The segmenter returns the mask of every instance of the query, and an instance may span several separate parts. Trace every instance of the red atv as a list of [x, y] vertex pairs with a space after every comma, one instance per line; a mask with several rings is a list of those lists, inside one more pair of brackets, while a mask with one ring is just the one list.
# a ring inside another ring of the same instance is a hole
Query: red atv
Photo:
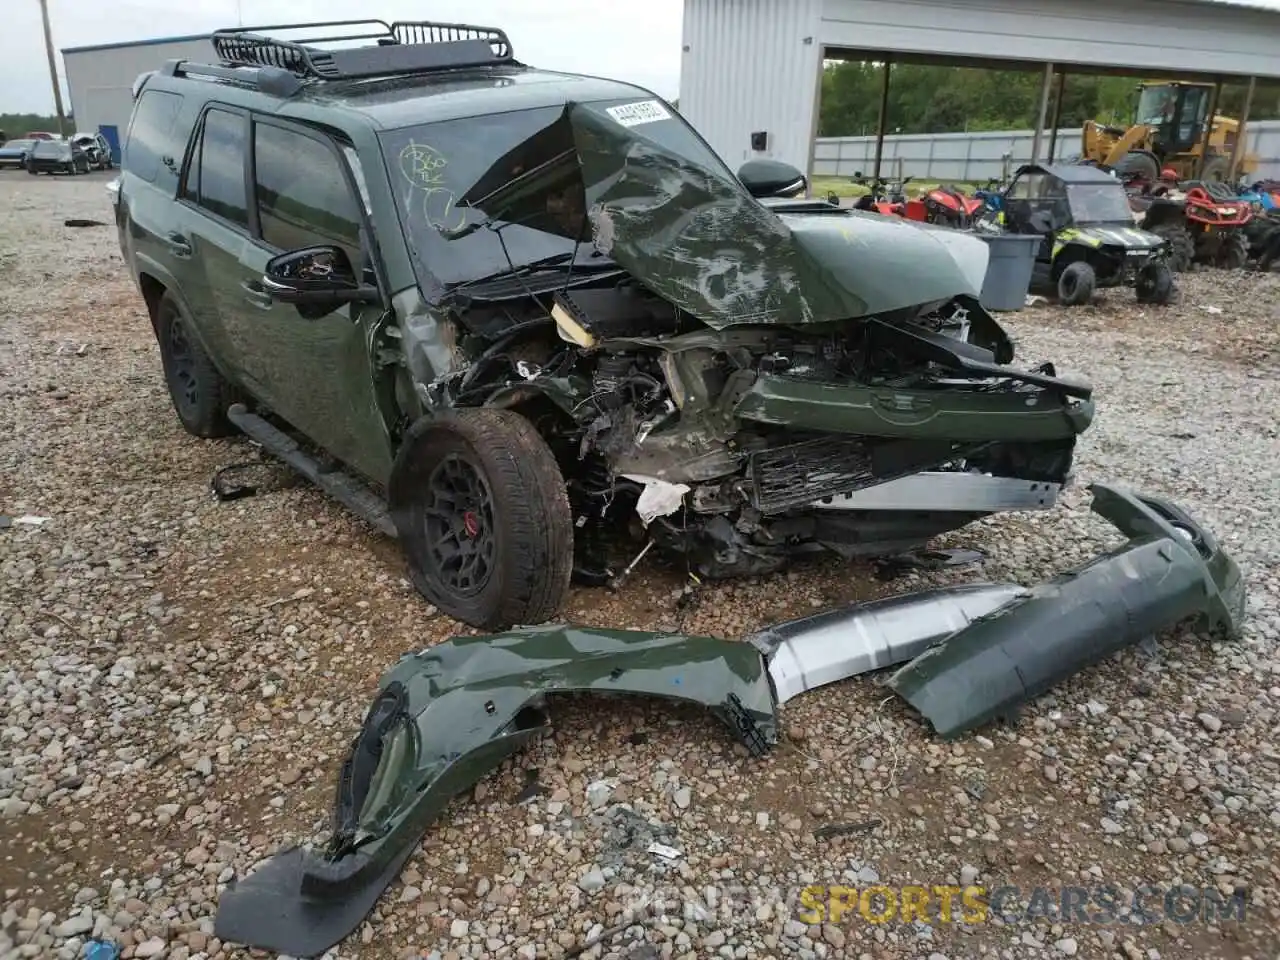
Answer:
[[984, 206], [983, 199], [968, 195], [953, 185], [941, 185], [927, 192], [923, 200], [927, 221], [934, 224], [960, 229], [965, 229], [972, 225], [973, 219]]
[[1252, 205], [1225, 184], [1202, 181], [1171, 182], [1163, 177], [1159, 183], [1143, 185], [1131, 198], [1130, 205], [1140, 217], [1141, 228], [1166, 238], [1169, 245], [1168, 265], [1175, 271], [1186, 271], [1193, 262], [1212, 264], [1224, 269], [1240, 269], [1247, 264], [1249, 257], [1249, 241], [1244, 229], [1253, 217]]
[[[923, 201], [906, 196], [905, 187], [913, 178], [908, 176], [899, 181], [877, 178], [870, 182], [869, 192], [856, 200], [853, 205], [854, 209], [862, 210], [919, 221], [927, 221], [927, 211]], [[855, 173], [854, 181], [863, 184], [867, 183], [861, 173]]]

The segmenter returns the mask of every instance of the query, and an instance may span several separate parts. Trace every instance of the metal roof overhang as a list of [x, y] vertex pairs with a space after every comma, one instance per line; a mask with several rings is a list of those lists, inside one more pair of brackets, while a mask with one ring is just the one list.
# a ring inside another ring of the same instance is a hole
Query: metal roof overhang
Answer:
[[1073, 0], [1069, 4], [1056, 0], [823, 0], [817, 38], [827, 58], [875, 60], [888, 56], [895, 61], [1038, 70], [1049, 62], [1066, 73], [1180, 77], [1246, 82], [1249, 77], [1280, 82], [1280, 59], [1275, 52], [1275, 39], [1280, 33], [1280, 10], [1211, 0]]

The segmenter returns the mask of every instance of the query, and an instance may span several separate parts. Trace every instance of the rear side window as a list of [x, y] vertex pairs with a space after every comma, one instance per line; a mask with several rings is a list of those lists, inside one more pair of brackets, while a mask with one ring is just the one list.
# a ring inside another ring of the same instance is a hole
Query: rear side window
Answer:
[[259, 222], [263, 241], [270, 246], [287, 251], [311, 245], [330, 244], [344, 248], [354, 265], [360, 263], [360, 213], [357, 199], [350, 187], [338, 155], [325, 144], [309, 136], [269, 124], [257, 123], [254, 127], [254, 161]]
[[161, 157], [174, 152], [172, 148], [173, 130], [183, 99], [181, 95], [166, 91], [151, 90], [143, 92], [135, 107], [129, 129], [124, 152], [123, 165], [125, 169], [144, 180], [153, 182], [157, 173]]
[[231, 223], [247, 228], [248, 220], [245, 175], [247, 117], [242, 114], [215, 108], [207, 111], [197, 137], [183, 186], [183, 197]]

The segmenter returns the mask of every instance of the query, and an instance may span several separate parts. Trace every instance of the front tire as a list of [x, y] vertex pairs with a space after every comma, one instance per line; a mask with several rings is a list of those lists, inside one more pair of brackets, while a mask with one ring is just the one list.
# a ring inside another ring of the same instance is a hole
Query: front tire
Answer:
[[408, 433], [396, 458], [388, 488], [391, 509], [416, 588], [432, 603], [450, 616], [480, 629], [499, 630], [518, 624], [539, 624], [555, 615], [568, 593], [574, 554], [574, 532], [565, 483], [552, 452], [529, 421], [511, 410], [465, 409], [418, 421]]
[[1136, 299], [1141, 303], [1166, 304], [1172, 299], [1174, 288], [1173, 273], [1167, 263], [1158, 262], [1148, 264], [1139, 271], [1135, 288]]
[[1222, 269], [1231, 270], [1243, 269], [1249, 261], [1249, 250], [1248, 241], [1241, 230], [1233, 230], [1227, 236], [1223, 237], [1217, 254], [1216, 265]]
[[156, 327], [165, 379], [174, 409], [185, 429], [195, 436], [203, 438], [223, 437], [234, 433], [235, 429], [225, 415], [233, 399], [231, 387], [218, 371], [195, 337], [191, 324], [174, 296], [166, 291], [157, 306]]
[[1176, 272], [1184, 272], [1190, 269], [1195, 256], [1195, 240], [1185, 223], [1177, 221], [1168, 221], [1149, 228], [1149, 232], [1165, 239], [1168, 246], [1167, 261], [1171, 269]]
[[1092, 299], [1096, 284], [1096, 274], [1091, 265], [1082, 261], [1076, 261], [1068, 264], [1063, 270], [1058, 280], [1057, 286], [1059, 303], [1066, 306], [1086, 305]]

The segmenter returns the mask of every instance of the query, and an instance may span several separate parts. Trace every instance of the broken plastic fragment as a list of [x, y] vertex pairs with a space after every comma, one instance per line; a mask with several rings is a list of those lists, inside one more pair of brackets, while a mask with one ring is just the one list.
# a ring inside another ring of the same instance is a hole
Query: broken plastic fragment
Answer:
[[639, 498], [635, 508], [642, 521], [646, 526], [654, 519], [660, 516], [667, 516], [677, 511], [682, 505], [684, 495], [692, 489], [685, 483], [670, 483], [654, 477], [632, 474], [623, 474], [625, 478], [644, 484], [644, 489]]
[[655, 841], [648, 846], [647, 852], [661, 857], [666, 860], [673, 861], [683, 856], [681, 851], [673, 847]]

